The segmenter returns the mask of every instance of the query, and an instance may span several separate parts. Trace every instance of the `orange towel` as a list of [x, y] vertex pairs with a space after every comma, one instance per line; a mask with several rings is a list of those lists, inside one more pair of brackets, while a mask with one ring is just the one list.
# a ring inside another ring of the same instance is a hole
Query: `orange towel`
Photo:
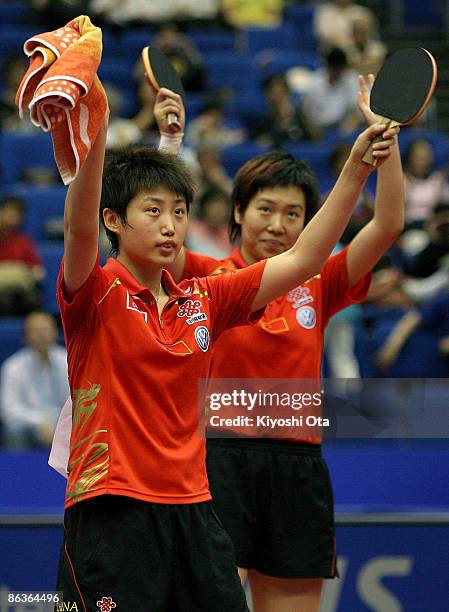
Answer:
[[16, 103], [22, 118], [25, 105], [29, 107], [31, 121], [43, 130], [51, 132], [56, 163], [63, 181], [67, 185], [76, 177], [86, 158], [97, 135], [107, 108], [107, 98], [101, 83], [96, 74], [101, 58], [102, 48], [102, 34], [100, 28], [93, 25], [88, 16], [79, 16], [60, 29], [31, 37], [24, 43], [24, 51], [30, 58], [30, 65], [20, 85], [16, 95]]

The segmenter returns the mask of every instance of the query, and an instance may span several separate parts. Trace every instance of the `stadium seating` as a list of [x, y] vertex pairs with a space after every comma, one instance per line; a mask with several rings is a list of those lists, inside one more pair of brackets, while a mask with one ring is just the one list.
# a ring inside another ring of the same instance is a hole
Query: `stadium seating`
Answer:
[[23, 53], [23, 46], [25, 41], [36, 33], [36, 30], [30, 26], [22, 25], [18, 26], [4, 25], [9, 22], [1, 17], [2, 10], [5, 5], [4, 3], [0, 3], [0, 51], [2, 56], [11, 54], [15, 54], [19, 55]]
[[34, 241], [41, 241], [46, 239], [45, 225], [51, 218], [62, 218], [64, 213], [64, 206], [66, 189], [62, 184], [49, 187], [18, 187], [11, 191], [12, 194], [23, 198], [26, 205], [26, 210], [23, 229]]
[[148, 27], [143, 28], [129, 28], [124, 29], [120, 36], [119, 41], [121, 57], [127, 57], [131, 63], [139, 61], [141, 56], [141, 50], [150, 44], [155, 32], [154, 28]]
[[235, 47], [235, 36], [233, 31], [223, 30], [193, 30], [188, 33], [188, 36], [196, 46], [201, 53], [206, 55], [212, 52], [234, 51]]
[[0, 24], [8, 24], [8, 26], [15, 25], [20, 25], [24, 23], [26, 19], [27, 13], [27, 5], [28, 3], [23, 0], [11, 0], [5, 1], [3, 0], [0, 4]]
[[219, 52], [209, 54], [206, 58], [207, 80], [207, 87], [213, 90], [225, 87], [235, 88], [237, 90], [253, 90], [257, 88], [259, 78], [252, 60], [248, 56], [236, 53]]
[[299, 48], [298, 41], [298, 33], [294, 25], [289, 24], [274, 28], [246, 28], [243, 33], [245, 49], [248, 54], [253, 56], [263, 50], [268, 49], [289, 49], [294, 50]]
[[302, 49], [307, 50], [316, 51], [317, 47], [317, 42], [314, 31], [314, 16], [315, 6], [311, 5], [302, 5], [292, 4], [294, 5], [287, 6], [284, 13], [284, 22], [295, 26], [297, 33], [297, 46]]
[[23, 346], [23, 318], [19, 317], [0, 317], [0, 365], [8, 357], [18, 350]]
[[330, 171], [329, 166], [329, 146], [325, 143], [317, 142], [300, 142], [302, 143], [288, 144], [284, 147], [288, 151], [297, 159], [301, 159], [310, 165], [310, 166], [317, 176], [318, 180], [320, 184], [324, 182], [328, 176]]
[[305, 68], [309, 70], [316, 70], [319, 66], [319, 59], [315, 52], [307, 51], [284, 49], [271, 49], [260, 52], [255, 60], [263, 79], [275, 74], [283, 73], [292, 68]]
[[135, 83], [133, 75], [133, 64], [128, 59], [118, 58], [103, 58], [97, 73], [104, 84], [110, 82], [122, 91], [133, 91], [135, 87]]
[[56, 314], [60, 311], [59, 310], [56, 298], [56, 283], [59, 272], [61, 260], [63, 255], [63, 245], [58, 243], [42, 242], [37, 245], [46, 271], [46, 276], [42, 283], [42, 293], [43, 307], [46, 311]]
[[0, 138], [0, 149], [1, 171], [2, 187], [8, 186], [17, 182], [21, 179], [25, 170], [31, 167], [43, 167], [55, 169], [55, 164], [51, 139], [48, 134], [36, 130], [35, 132], [23, 134], [19, 133], [3, 133]]
[[233, 177], [239, 168], [248, 160], [253, 157], [269, 150], [267, 147], [261, 147], [252, 143], [245, 143], [240, 145], [225, 148], [222, 152], [222, 162], [229, 176]]
[[256, 118], [262, 117], [266, 113], [267, 109], [266, 101], [264, 95], [259, 89], [237, 92], [234, 98], [225, 105], [225, 111], [227, 116], [240, 119], [244, 124], [251, 125], [252, 121]]

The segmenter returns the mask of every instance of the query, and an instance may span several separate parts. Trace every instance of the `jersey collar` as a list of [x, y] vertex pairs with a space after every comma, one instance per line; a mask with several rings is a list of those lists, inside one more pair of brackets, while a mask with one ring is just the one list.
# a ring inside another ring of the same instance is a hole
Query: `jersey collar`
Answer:
[[[146, 292], [150, 290], [138, 282], [132, 274], [121, 262], [114, 258], [109, 258], [103, 268], [108, 272], [118, 277], [132, 295], [137, 295], [142, 292]], [[184, 293], [174, 281], [168, 270], [162, 269], [162, 284], [170, 296], [185, 297]]]
[[228, 259], [232, 261], [236, 267], [237, 268], [239, 269], [248, 267], [248, 265], [242, 256], [240, 248], [237, 248], [232, 251], [228, 257]]

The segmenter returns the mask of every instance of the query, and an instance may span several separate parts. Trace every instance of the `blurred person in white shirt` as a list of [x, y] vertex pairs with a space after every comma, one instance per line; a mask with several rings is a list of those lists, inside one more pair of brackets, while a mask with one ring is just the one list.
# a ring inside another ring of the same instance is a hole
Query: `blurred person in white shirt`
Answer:
[[67, 369], [67, 355], [65, 349], [56, 343], [58, 333], [56, 323], [52, 315], [36, 311], [26, 317], [24, 325], [25, 346], [4, 361], [0, 374], [0, 412], [4, 427], [4, 443], [9, 448], [22, 448], [47, 447], [51, 445], [54, 430], [61, 406], [64, 402], [69, 392]]

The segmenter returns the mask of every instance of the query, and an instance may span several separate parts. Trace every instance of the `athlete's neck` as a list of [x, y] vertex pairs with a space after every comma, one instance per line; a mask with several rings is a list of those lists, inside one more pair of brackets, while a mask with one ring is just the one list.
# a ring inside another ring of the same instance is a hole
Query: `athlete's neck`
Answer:
[[159, 264], [150, 265], [146, 264], [145, 266], [140, 265], [128, 257], [124, 253], [120, 253], [117, 259], [134, 277], [138, 282], [141, 285], [151, 290], [154, 295], [158, 295], [161, 290], [161, 282], [162, 268]]
[[260, 260], [255, 259], [249, 254], [244, 245], [243, 244], [240, 248], [240, 252], [242, 256], [242, 257], [247, 264], [247, 265], [251, 265], [255, 263]]

